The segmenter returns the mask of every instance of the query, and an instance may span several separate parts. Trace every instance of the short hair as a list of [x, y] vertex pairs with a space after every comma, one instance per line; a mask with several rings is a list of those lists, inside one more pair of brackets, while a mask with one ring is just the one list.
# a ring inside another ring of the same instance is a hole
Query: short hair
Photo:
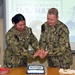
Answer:
[[12, 23], [18, 24], [17, 23], [23, 20], [25, 21], [25, 17], [21, 14], [16, 14], [16, 15], [12, 17]]
[[58, 16], [58, 10], [56, 8], [52, 8], [48, 10], [48, 14], [55, 14], [57, 18]]

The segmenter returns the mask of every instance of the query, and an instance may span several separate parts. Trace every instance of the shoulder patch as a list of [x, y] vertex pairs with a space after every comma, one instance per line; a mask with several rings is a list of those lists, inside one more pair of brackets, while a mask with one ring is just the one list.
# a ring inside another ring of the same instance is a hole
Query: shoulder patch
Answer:
[[45, 28], [44, 23], [41, 27], [41, 32], [44, 32], [45, 30]]

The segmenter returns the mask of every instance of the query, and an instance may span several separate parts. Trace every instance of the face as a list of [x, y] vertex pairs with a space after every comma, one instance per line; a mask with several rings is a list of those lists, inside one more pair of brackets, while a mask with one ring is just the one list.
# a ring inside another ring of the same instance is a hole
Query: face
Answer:
[[58, 19], [55, 14], [48, 14], [47, 17], [47, 21], [50, 26], [54, 27]]
[[17, 29], [21, 32], [23, 31], [26, 25], [26, 23], [23, 19], [23, 21], [21, 21], [16, 24], [15, 25]]

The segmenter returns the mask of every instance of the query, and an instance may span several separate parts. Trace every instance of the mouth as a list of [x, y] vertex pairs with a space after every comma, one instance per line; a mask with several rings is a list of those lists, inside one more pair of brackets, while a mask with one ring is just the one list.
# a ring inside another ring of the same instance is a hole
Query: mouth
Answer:
[[52, 26], [52, 24], [48, 24], [51, 26]]

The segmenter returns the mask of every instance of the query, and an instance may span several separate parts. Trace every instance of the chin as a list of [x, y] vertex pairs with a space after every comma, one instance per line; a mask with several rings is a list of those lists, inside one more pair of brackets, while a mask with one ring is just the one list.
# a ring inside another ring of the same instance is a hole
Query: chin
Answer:
[[50, 24], [49, 24], [49, 26], [54, 26]]
[[19, 30], [21, 32], [24, 30]]

